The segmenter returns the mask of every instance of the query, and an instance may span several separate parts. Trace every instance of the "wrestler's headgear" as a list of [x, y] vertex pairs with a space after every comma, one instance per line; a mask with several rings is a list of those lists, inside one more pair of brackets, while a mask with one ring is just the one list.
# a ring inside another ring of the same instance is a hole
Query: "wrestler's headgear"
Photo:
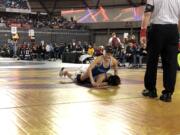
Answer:
[[115, 75], [111, 75], [108, 79], [108, 85], [115, 86], [119, 86], [117, 85], [121, 84], [121, 80], [119, 76]]

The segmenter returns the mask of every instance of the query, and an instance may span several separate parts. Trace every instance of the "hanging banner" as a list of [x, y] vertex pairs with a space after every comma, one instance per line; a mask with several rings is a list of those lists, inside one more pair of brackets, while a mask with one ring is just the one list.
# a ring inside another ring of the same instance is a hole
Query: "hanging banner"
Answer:
[[126, 38], [128, 38], [129, 34], [130, 33], [124, 33], [123, 37]]
[[32, 36], [36, 36], [35, 35], [34, 29], [30, 29], [29, 32], [29, 36], [34, 37]]
[[17, 34], [17, 27], [11, 27], [11, 33], [13, 34]]

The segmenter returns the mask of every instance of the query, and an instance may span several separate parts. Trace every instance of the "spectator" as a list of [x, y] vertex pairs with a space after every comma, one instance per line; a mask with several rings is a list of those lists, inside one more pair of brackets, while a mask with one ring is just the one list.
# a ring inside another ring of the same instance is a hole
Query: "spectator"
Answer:
[[93, 56], [94, 54], [94, 49], [92, 45], [89, 45], [88, 52], [87, 51], [88, 55]]
[[113, 50], [113, 56], [118, 56], [119, 52], [118, 54], [118, 50], [121, 44], [121, 40], [115, 35], [117, 34], [113, 32], [112, 35], [113, 36], [109, 39], [108, 44], [108, 45], [112, 46]]

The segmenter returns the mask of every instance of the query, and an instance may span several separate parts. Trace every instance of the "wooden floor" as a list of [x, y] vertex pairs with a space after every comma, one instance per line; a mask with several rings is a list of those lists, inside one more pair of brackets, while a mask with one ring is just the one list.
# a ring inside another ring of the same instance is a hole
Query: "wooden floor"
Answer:
[[[151, 99], [142, 97], [141, 92], [143, 88], [143, 83], [144, 69], [119, 69], [119, 75], [121, 76], [122, 82], [121, 87], [114, 87], [103, 89], [96, 89], [79, 86], [75, 84], [69, 83], [67, 79], [63, 79], [66, 83], [62, 84], [62, 79], [59, 79], [58, 74], [58, 68], [32, 68], [30, 65], [29, 68], [20, 68], [18, 67], [12, 68], [0, 65], [0, 135], [180, 135], [180, 73], [178, 73], [175, 93], [173, 97], [173, 101], [170, 103], [164, 103], [157, 99]], [[158, 70], [158, 94], [160, 95], [162, 89], [162, 71]]]

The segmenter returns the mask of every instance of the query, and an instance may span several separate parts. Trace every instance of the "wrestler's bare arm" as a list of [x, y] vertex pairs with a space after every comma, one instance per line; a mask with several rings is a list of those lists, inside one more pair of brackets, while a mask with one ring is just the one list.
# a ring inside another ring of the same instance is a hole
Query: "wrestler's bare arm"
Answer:
[[114, 75], [118, 75], [118, 63], [116, 59], [114, 58], [112, 58], [112, 68], [114, 71]]
[[93, 77], [92, 73], [92, 69], [101, 62], [101, 57], [102, 56], [98, 57], [93, 61], [95, 62], [91, 63], [87, 70], [88, 77], [89, 77], [92, 85], [95, 86], [96, 86], [96, 83]]

